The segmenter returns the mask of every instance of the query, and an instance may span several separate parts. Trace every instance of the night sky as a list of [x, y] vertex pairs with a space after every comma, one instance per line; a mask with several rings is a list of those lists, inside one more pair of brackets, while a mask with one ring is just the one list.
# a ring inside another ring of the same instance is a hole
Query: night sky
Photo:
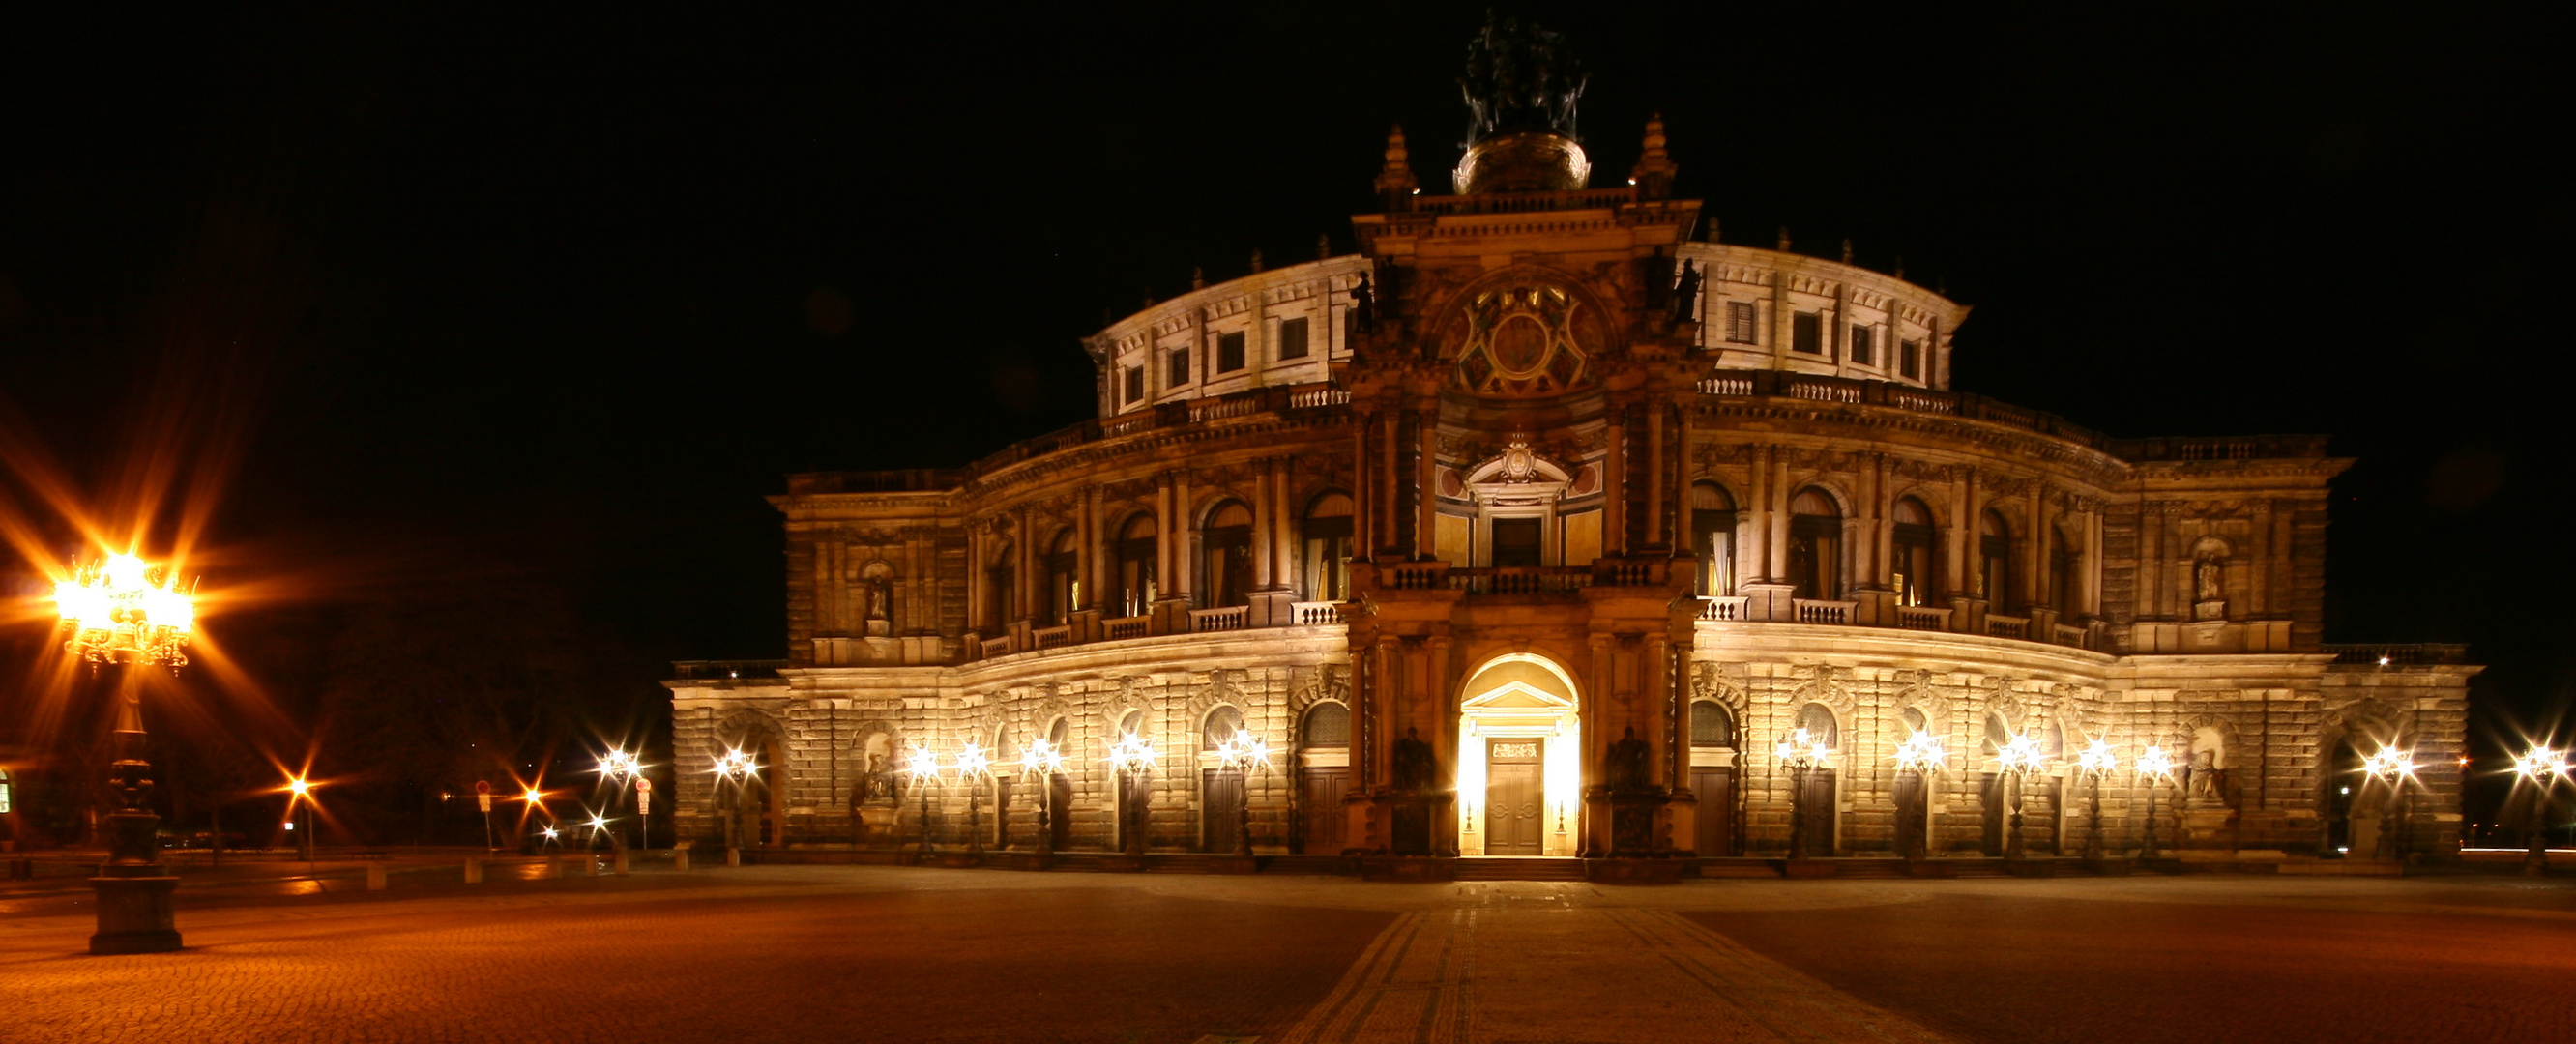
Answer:
[[[1092, 378], [1076, 339], [1153, 297], [1244, 273], [1256, 247], [1276, 264], [1311, 259], [1319, 232], [1347, 253], [1389, 123], [1406, 125], [1416, 170], [1443, 183], [1466, 122], [1453, 80], [1484, 5], [1201, 5], [1165, 13], [1032, 5], [872, 5], [843, 21], [708, 20], [628, 9], [170, 17], [15, 9], [0, 30], [0, 427], [97, 498], [174, 451], [213, 515], [201, 562], [209, 588], [291, 576], [294, 590], [207, 626], [251, 649], [293, 649], [295, 628], [336, 606], [471, 583], [571, 605], [639, 707], [662, 660], [783, 655], [782, 534], [765, 497], [792, 471], [957, 465], [1089, 414]], [[2576, 582], [2556, 481], [2569, 455], [2571, 205], [2563, 14], [2471, 23], [2417, 5], [2268, 15], [2156, 6], [2135, 15], [1902, 14], [1851, 7], [1532, 5], [1593, 70], [1580, 125], [1603, 184], [1629, 168], [1649, 112], [1666, 117], [1682, 195], [1705, 199], [1726, 242], [1768, 245], [1784, 223], [1801, 251], [1894, 268], [1976, 307], [1957, 339], [1956, 385], [2119, 435], [2329, 432], [2358, 465], [2335, 485], [2330, 639], [2472, 642], [2489, 738], [2552, 723], [2570, 707], [2569, 593]], [[301, 671], [291, 650], [245, 666], [285, 679]], [[12, 511], [42, 516], [17, 481]]]

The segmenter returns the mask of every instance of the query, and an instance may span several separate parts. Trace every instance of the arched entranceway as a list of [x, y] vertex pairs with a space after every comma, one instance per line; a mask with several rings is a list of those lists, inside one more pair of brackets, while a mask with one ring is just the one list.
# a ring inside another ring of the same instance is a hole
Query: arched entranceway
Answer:
[[1472, 672], [1461, 704], [1458, 752], [1459, 819], [1458, 850], [1462, 855], [1570, 856], [1578, 849], [1582, 744], [1577, 691], [1570, 675], [1547, 658], [1525, 653], [1497, 657]]

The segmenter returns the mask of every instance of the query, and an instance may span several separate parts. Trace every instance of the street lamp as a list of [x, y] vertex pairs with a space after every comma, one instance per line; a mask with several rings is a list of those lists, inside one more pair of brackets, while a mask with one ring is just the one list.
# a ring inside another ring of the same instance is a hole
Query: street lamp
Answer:
[[2105, 740], [2095, 737], [2079, 755], [2078, 767], [2082, 776], [2091, 783], [2088, 812], [2088, 837], [2085, 859], [2097, 862], [2105, 858], [2101, 806], [2101, 790], [2104, 779], [2118, 769], [2117, 755]]
[[2046, 754], [2026, 732], [2014, 736], [1998, 750], [1997, 770], [2011, 780], [2010, 826], [2006, 859], [2017, 861], [2027, 858], [2023, 835], [2024, 811], [2024, 785], [2028, 776], [2045, 770]]
[[[148, 803], [155, 780], [146, 756], [139, 680], [130, 670], [119, 673], [120, 702], [114, 729], [118, 758], [110, 766], [109, 782], [119, 807], [110, 814], [111, 858], [92, 881], [97, 901], [97, 932], [91, 939], [92, 954], [166, 952], [182, 947], [173, 917], [176, 880], [159, 861], [156, 838], [158, 817]], [[67, 652], [91, 662], [165, 666], [174, 673], [188, 661], [185, 652], [195, 623], [194, 585], [179, 582], [168, 567], [155, 567], [126, 552], [86, 565], [78, 563], [54, 586], [59, 622]]]
[[2393, 837], [2396, 825], [2405, 822], [2398, 814], [2399, 797], [2405, 790], [2405, 783], [2413, 778], [2415, 769], [2411, 754], [2384, 747], [2363, 761], [2362, 771], [2369, 777], [2377, 779], [2387, 787], [2379, 829], [2374, 844], [2374, 858], [2403, 858], [2403, 846], [2396, 843]]
[[1811, 770], [1830, 762], [1830, 749], [1823, 743], [1812, 740], [1808, 728], [1800, 727], [1775, 745], [1774, 755], [1791, 771], [1793, 779], [1792, 808], [1792, 826], [1789, 859], [1803, 861], [1807, 856], [1804, 843], [1806, 815], [1806, 780]]
[[2546, 808], [2557, 781], [2570, 771], [2565, 752], [2534, 745], [2512, 763], [2519, 781], [2531, 783], [2535, 787], [2526, 836], [2527, 853], [2523, 873], [2536, 876], [2546, 873], [2547, 862], [2546, 837]]
[[723, 795], [724, 785], [729, 782], [734, 785], [731, 799], [727, 804], [726, 842], [729, 850], [740, 848], [740, 811], [744, 789], [759, 767], [751, 756], [736, 747], [715, 758], [714, 774], [718, 777], [719, 797]]
[[983, 849], [980, 830], [980, 792], [983, 779], [989, 775], [990, 761], [988, 755], [969, 739], [963, 745], [956, 762], [958, 778], [968, 787], [970, 799], [968, 839], [968, 851], [971, 856], [981, 856]]
[[1255, 769], [1267, 772], [1270, 766], [1268, 750], [1265, 743], [1245, 729], [1238, 729], [1217, 751], [1219, 764], [1225, 769], [1236, 772], [1239, 783], [1239, 800], [1236, 807], [1236, 828], [1232, 855], [1242, 857], [1252, 856], [1249, 828], [1249, 784]]
[[[632, 786], [637, 792], [639, 816], [638, 823], [638, 848], [649, 848], [649, 816], [645, 815], [651, 783], [643, 772], [648, 766], [642, 763], [639, 756], [621, 749], [614, 749], [601, 757], [597, 771], [606, 780], [615, 785], [619, 811], [625, 808], [626, 787]], [[617, 838], [618, 843], [622, 844], [622, 838]]]
[[2174, 764], [2170, 757], [2157, 746], [2149, 745], [2140, 755], [2134, 765], [2135, 771], [2148, 788], [2148, 796], [2143, 844], [2140, 855], [2141, 862], [2153, 861], [2158, 857], [2156, 834], [2158, 826], [2156, 800], [2161, 786], [2170, 782]]
[[1917, 779], [1915, 806], [1910, 813], [1910, 821], [1920, 825], [1906, 857], [1915, 859], [1927, 858], [1930, 846], [1928, 835], [1930, 828], [1927, 810], [1931, 774], [1945, 768], [1946, 752], [1938, 737], [1927, 731], [1915, 730], [1896, 750], [1896, 765], [1900, 772], [1913, 772]]
[[940, 768], [937, 756], [927, 745], [914, 747], [905, 770], [912, 777], [914, 790], [919, 795], [921, 836], [918, 850], [920, 859], [926, 861], [931, 854], [931, 829], [927, 787], [938, 783]]
[[1061, 769], [1065, 761], [1064, 755], [1047, 740], [1042, 738], [1033, 740], [1023, 750], [1020, 766], [1023, 774], [1037, 776], [1041, 797], [1038, 821], [1038, 834], [1037, 851], [1042, 856], [1052, 855], [1052, 778]]
[[1150, 742], [1133, 732], [1125, 734], [1110, 750], [1108, 761], [1126, 785], [1122, 810], [1122, 848], [1128, 856], [1144, 856], [1146, 843], [1145, 833], [1149, 819], [1151, 772], [1156, 755]]
[[290, 797], [288, 813], [288, 829], [296, 831], [295, 820], [299, 807], [305, 811], [303, 826], [299, 833], [298, 847], [302, 858], [308, 863], [308, 871], [314, 860], [313, 848], [312, 807], [310, 796], [312, 786], [304, 776], [291, 776], [285, 788]]

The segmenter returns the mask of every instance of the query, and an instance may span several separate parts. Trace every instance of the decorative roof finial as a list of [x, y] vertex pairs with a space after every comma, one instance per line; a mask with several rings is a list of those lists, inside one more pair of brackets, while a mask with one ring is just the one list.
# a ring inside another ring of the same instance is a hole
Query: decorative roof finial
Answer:
[[1900, 253], [1895, 259], [1893, 274], [1894, 278], [1901, 280], [1905, 278], [1906, 267], [1903, 256]]
[[1373, 185], [1384, 202], [1386, 211], [1393, 212], [1410, 209], [1411, 197], [1418, 193], [1419, 184], [1409, 166], [1409, 154], [1401, 124], [1391, 126], [1384, 154], [1384, 164]]
[[1319, 233], [1316, 242], [1316, 260], [1328, 260], [1331, 256], [1331, 241], [1328, 233]]
[[1191, 286], [1193, 290], [1203, 289], [1206, 285], [1203, 268], [1199, 266], [1194, 266], [1191, 275]]
[[1249, 265], [1251, 272], [1258, 273], [1264, 270], [1264, 263], [1261, 249], [1256, 248], [1251, 251]]
[[1672, 181], [1678, 171], [1678, 165], [1670, 160], [1667, 150], [1664, 125], [1659, 112], [1654, 114], [1646, 124], [1642, 155], [1632, 173], [1631, 184], [1637, 186], [1640, 199], [1663, 199], [1669, 197]]
[[1842, 239], [1840, 262], [1847, 265], [1853, 263], [1854, 255], [1853, 241], [1848, 237]]
[[1792, 242], [1787, 225], [1783, 224], [1778, 227], [1776, 250], [1787, 253], [1791, 248]]

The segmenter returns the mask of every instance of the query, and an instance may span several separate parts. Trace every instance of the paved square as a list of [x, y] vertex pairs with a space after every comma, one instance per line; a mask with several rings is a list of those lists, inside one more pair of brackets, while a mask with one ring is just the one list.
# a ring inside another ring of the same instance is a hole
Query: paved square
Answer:
[[2547, 1039], [2566, 1028], [2558, 992], [2576, 966], [2576, 887], [2514, 878], [2304, 881], [2233, 878], [2025, 881], [1708, 881], [1654, 889], [1536, 881], [1392, 886], [1326, 878], [1077, 875], [856, 867], [777, 867], [357, 890], [353, 878], [181, 892], [184, 954], [86, 957], [87, 908], [72, 890], [0, 892], [0, 966], [17, 999], [5, 1038], [14, 1041], [903, 1041], [1380, 1042], [2308, 1040]]

